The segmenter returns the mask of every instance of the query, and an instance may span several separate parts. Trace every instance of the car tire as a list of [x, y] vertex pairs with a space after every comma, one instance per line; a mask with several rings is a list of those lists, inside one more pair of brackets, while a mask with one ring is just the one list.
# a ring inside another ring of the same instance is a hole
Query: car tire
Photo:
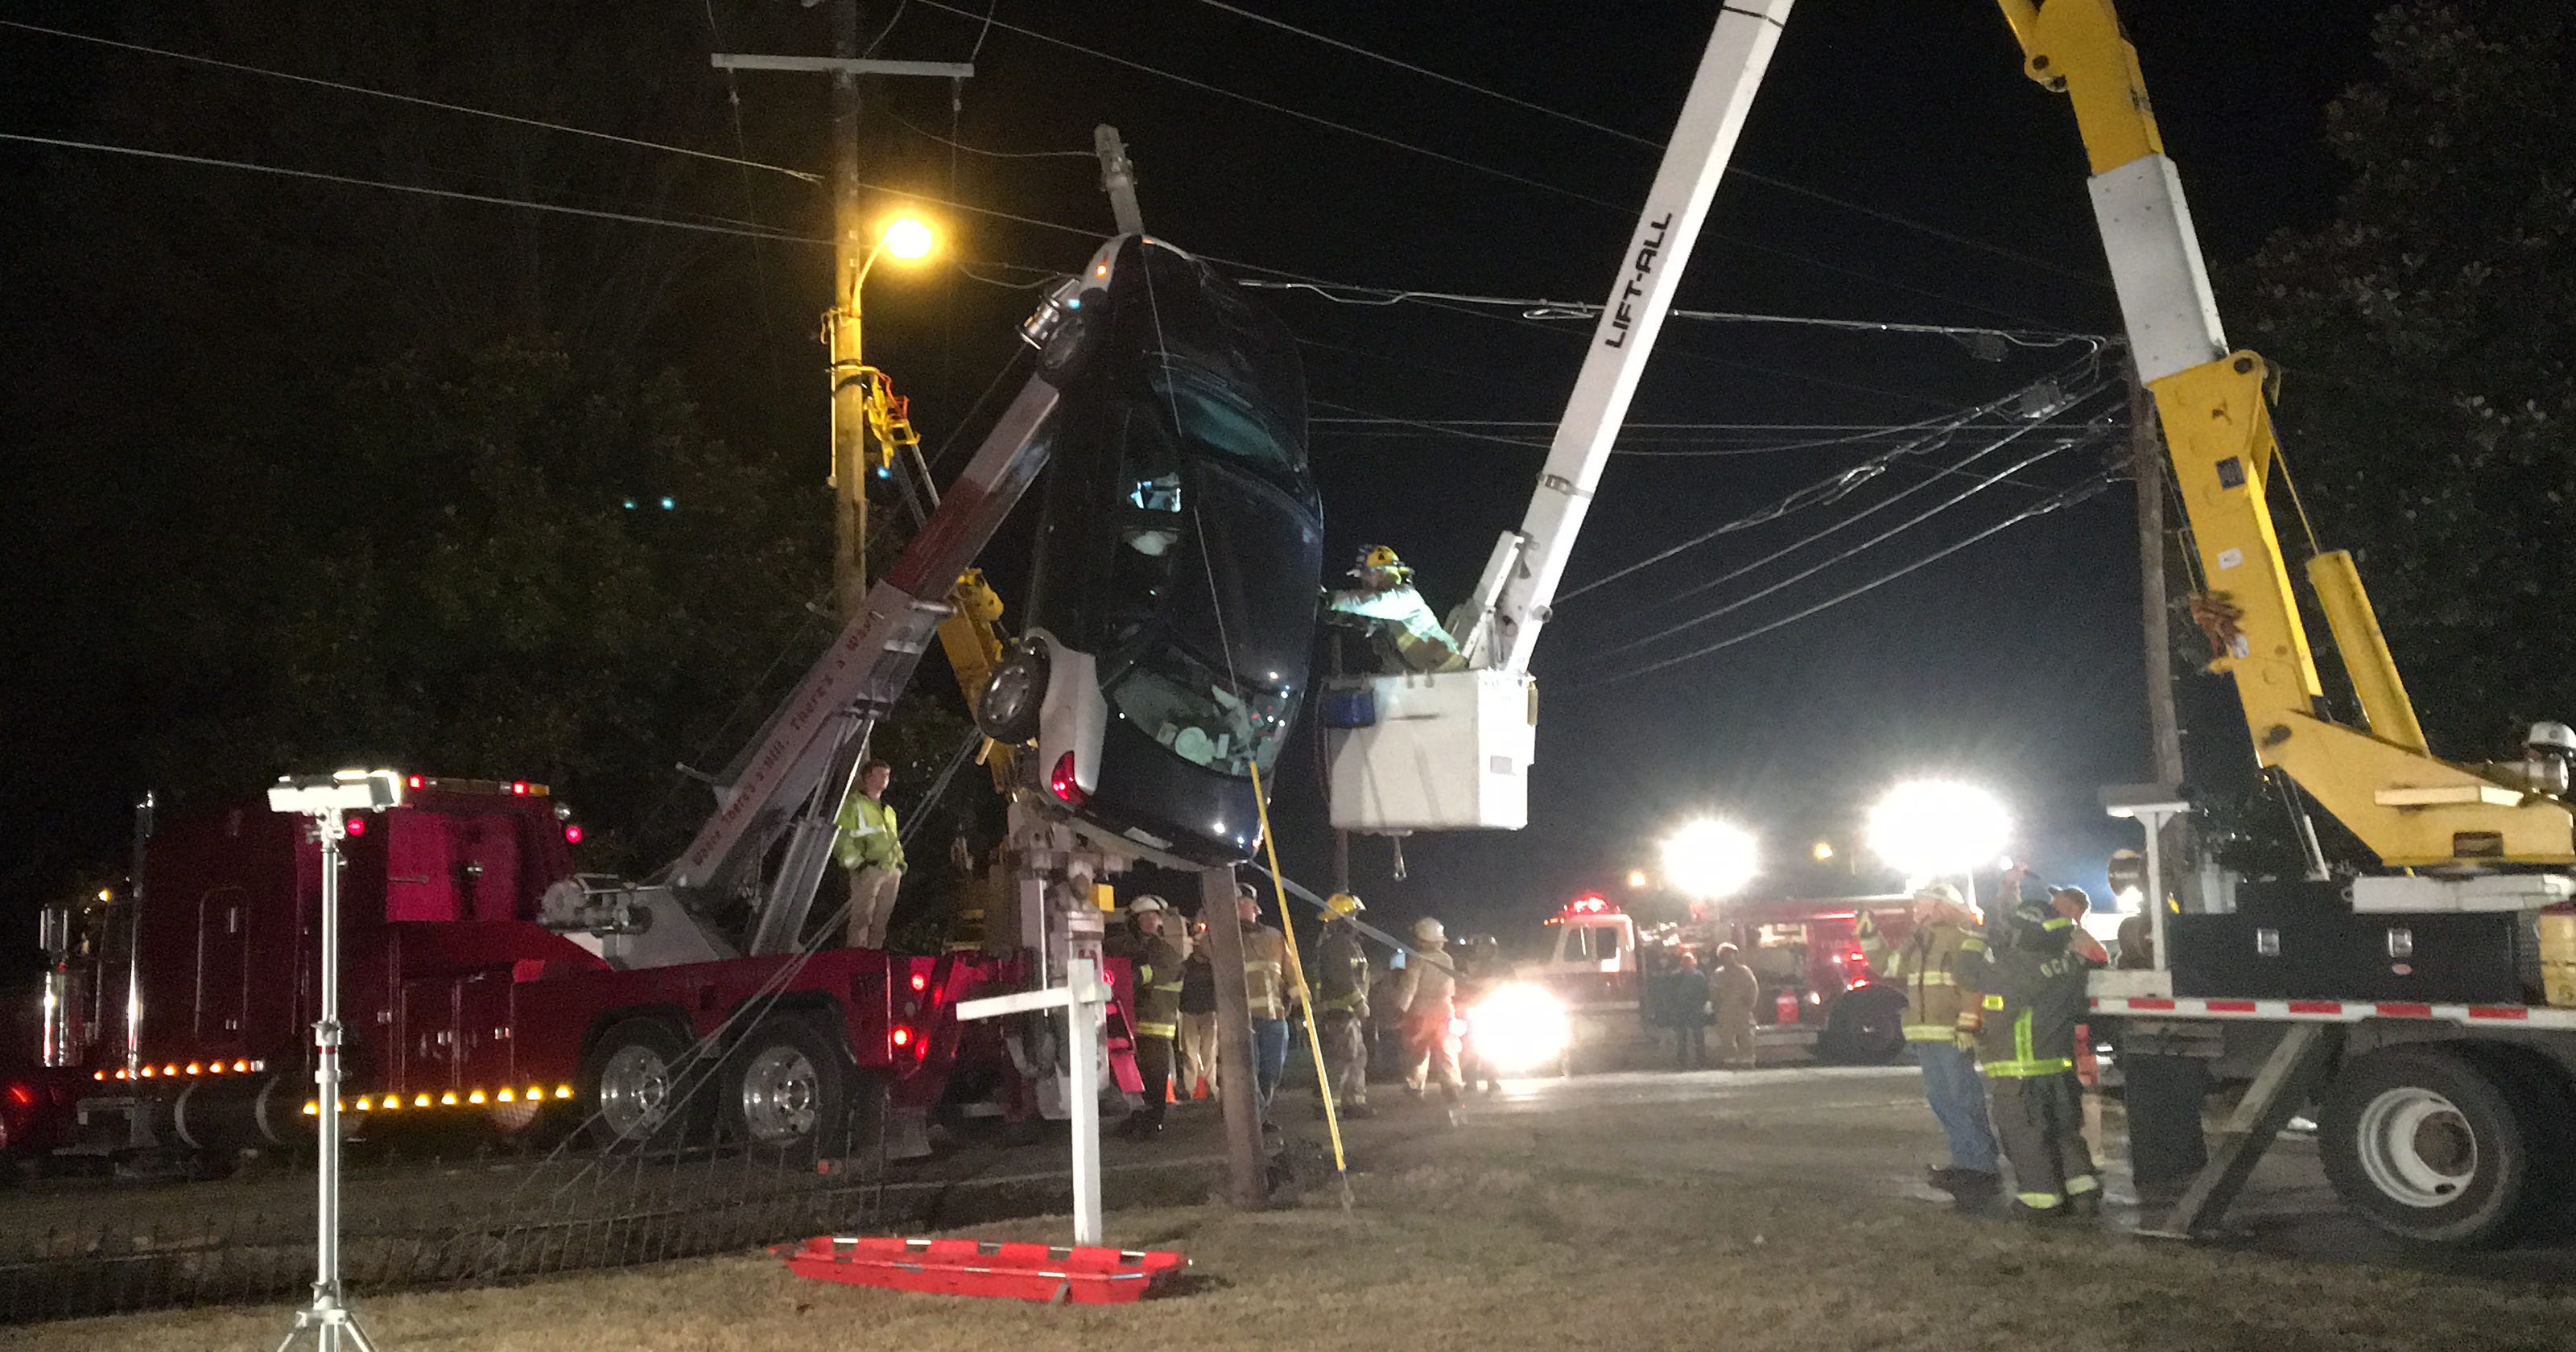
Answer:
[[1049, 665], [1044, 647], [1030, 643], [1011, 652], [998, 664], [985, 683], [976, 705], [976, 724], [987, 738], [1008, 745], [1019, 745], [1036, 737], [1049, 678]]
[[2346, 1063], [2327, 1089], [2319, 1119], [2318, 1139], [2325, 1171], [2339, 1198], [2381, 1229], [2414, 1243], [2455, 1248], [2485, 1247], [2506, 1239], [2521, 1219], [2536, 1176], [2536, 1140], [2506, 1076], [2461, 1049], [2421, 1044], [2373, 1052]]
[[852, 1155], [850, 1136], [855, 1121], [849, 1104], [856, 1072], [845, 1049], [815, 1021], [793, 1016], [767, 1019], [739, 1041], [727, 1056], [724, 1097], [727, 1132], [754, 1151], [796, 1162]]
[[1066, 312], [1037, 358], [1037, 370], [1045, 381], [1061, 391], [1081, 381], [1094, 365], [1101, 343], [1095, 340], [1104, 323], [1100, 317], [1107, 299], [1107, 291], [1097, 288], [1080, 293], [1081, 307]]
[[612, 1026], [598, 1038], [582, 1067], [578, 1093], [588, 1115], [588, 1131], [597, 1144], [609, 1150], [660, 1150], [693, 1143], [703, 1136], [709, 1101], [695, 1048], [679, 1029], [660, 1019], [634, 1017]]
[[1901, 996], [1865, 988], [1848, 993], [1836, 1001], [1816, 1045], [1819, 1059], [1839, 1064], [1880, 1065], [1895, 1063], [1907, 1050], [1903, 1022], [1904, 1001]]

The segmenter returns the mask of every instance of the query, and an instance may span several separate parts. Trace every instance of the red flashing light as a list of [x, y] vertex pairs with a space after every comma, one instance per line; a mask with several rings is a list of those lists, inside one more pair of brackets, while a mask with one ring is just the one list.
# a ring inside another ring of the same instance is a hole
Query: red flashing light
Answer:
[[34, 1101], [34, 1093], [25, 1083], [13, 1083], [8, 1090], [10, 1100], [22, 1106], [31, 1106]]
[[913, 1031], [907, 1027], [898, 1026], [893, 1029], [889, 1039], [896, 1048], [908, 1047], [913, 1042]]
[[511, 786], [511, 793], [515, 796], [526, 796], [530, 791], [530, 784], [526, 781], [514, 781]]
[[424, 776], [417, 774], [406, 776], [406, 785], [409, 790], [422, 790], [425, 786], [425, 780]]
[[578, 824], [566, 824], [563, 829], [564, 840], [569, 844], [580, 844], [585, 836], [584, 828]]
[[1585, 894], [1568, 903], [1561, 914], [1568, 916], [1581, 915], [1604, 915], [1620, 913], [1620, 908], [1599, 894]]
[[362, 837], [366, 832], [366, 819], [359, 817], [352, 817], [345, 820], [345, 833], [351, 837]]
[[929, 981], [926, 974], [916, 972], [910, 976], [910, 988], [915, 992], [921, 992], [926, 991]]
[[1077, 783], [1074, 754], [1069, 751], [1061, 756], [1053, 768], [1049, 781], [1049, 788], [1054, 795], [1067, 805], [1078, 807], [1086, 803], [1088, 795]]

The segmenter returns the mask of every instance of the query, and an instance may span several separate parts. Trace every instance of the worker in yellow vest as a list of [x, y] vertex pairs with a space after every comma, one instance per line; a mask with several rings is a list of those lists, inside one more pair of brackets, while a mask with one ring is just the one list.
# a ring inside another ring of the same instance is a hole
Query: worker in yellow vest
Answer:
[[881, 760], [870, 760], [861, 767], [856, 786], [841, 806], [837, 818], [836, 859], [849, 873], [849, 912], [846, 929], [846, 945], [855, 948], [882, 948], [906, 862], [895, 812], [883, 799], [891, 781], [891, 767]]

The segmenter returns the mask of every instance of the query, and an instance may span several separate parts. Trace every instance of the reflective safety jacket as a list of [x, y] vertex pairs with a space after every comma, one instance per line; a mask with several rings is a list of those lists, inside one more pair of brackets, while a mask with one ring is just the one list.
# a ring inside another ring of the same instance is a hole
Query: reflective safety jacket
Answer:
[[1286, 1019], [1307, 993], [1288, 957], [1284, 938], [1280, 930], [1260, 925], [1246, 925], [1241, 932], [1249, 1017], [1253, 1019]]
[[1980, 928], [1944, 920], [1918, 925], [1903, 946], [1887, 944], [1864, 909], [1859, 921], [1859, 935], [1866, 954], [1885, 983], [1900, 988], [1908, 1002], [1903, 1033], [1909, 1042], [1951, 1043], [1959, 1036], [1959, 1014], [1976, 1006], [1986, 940]]
[[1185, 953], [1162, 935], [1145, 937], [1134, 965], [1136, 998], [1135, 1031], [1141, 1037], [1175, 1038], [1185, 975]]
[[1978, 1060], [1987, 1075], [1999, 1078], [2032, 1078], [2073, 1071], [2076, 1027], [2087, 1016], [2086, 964], [2065, 949], [2062, 929], [2073, 922], [2052, 916], [2046, 936], [1986, 955], [1981, 981], [1982, 1026], [1977, 1038]]
[[1346, 924], [1327, 925], [1315, 955], [1316, 1012], [1320, 1015], [1337, 1015], [1364, 1020], [1369, 1014], [1369, 995], [1373, 974], [1369, 959], [1356, 933]]
[[869, 796], [854, 787], [836, 815], [835, 857], [843, 868], [853, 870], [874, 867], [900, 872], [906, 865], [894, 808]]
[[1417, 943], [1413, 958], [1397, 976], [1394, 991], [1394, 1003], [1401, 1013], [1411, 1020], [1437, 1020], [1444, 1025], [1455, 1016], [1457, 974], [1450, 957], [1441, 942]]

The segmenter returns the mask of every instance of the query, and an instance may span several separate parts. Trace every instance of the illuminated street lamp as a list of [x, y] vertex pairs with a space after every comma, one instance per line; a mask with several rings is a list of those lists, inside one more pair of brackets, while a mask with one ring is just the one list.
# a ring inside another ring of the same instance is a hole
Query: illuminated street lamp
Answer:
[[1632, 889], [1641, 889], [1645, 887], [1649, 880], [1647, 873], [1641, 869], [1630, 869], [1626, 876], [1626, 885]]
[[1664, 840], [1661, 849], [1662, 870], [1673, 889], [1702, 902], [1719, 899], [1738, 892], [1759, 872], [1759, 848], [1755, 837], [1739, 825], [1711, 818], [1701, 818], [1685, 823]]
[[[1969, 877], [1974, 869], [1996, 858], [2007, 844], [2011, 825], [2008, 813], [1992, 794], [1962, 782], [1926, 780], [1897, 785], [1870, 810], [1865, 828], [1869, 849], [1898, 869], [1918, 878]], [[1973, 903], [1973, 881], [1968, 892]]]
[[832, 471], [828, 481], [835, 491], [835, 541], [833, 568], [836, 609], [845, 619], [856, 614], [865, 594], [866, 522], [867, 401], [877, 382], [862, 358], [862, 292], [867, 279], [880, 257], [891, 256], [902, 263], [925, 259], [937, 248], [937, 232], [922, 218], [906, 213], [887, 218], [863, 252], [855, 248], [860, 232], [853, 226], [842, 248], [835, 307], [828, 317], [832, 403]]

